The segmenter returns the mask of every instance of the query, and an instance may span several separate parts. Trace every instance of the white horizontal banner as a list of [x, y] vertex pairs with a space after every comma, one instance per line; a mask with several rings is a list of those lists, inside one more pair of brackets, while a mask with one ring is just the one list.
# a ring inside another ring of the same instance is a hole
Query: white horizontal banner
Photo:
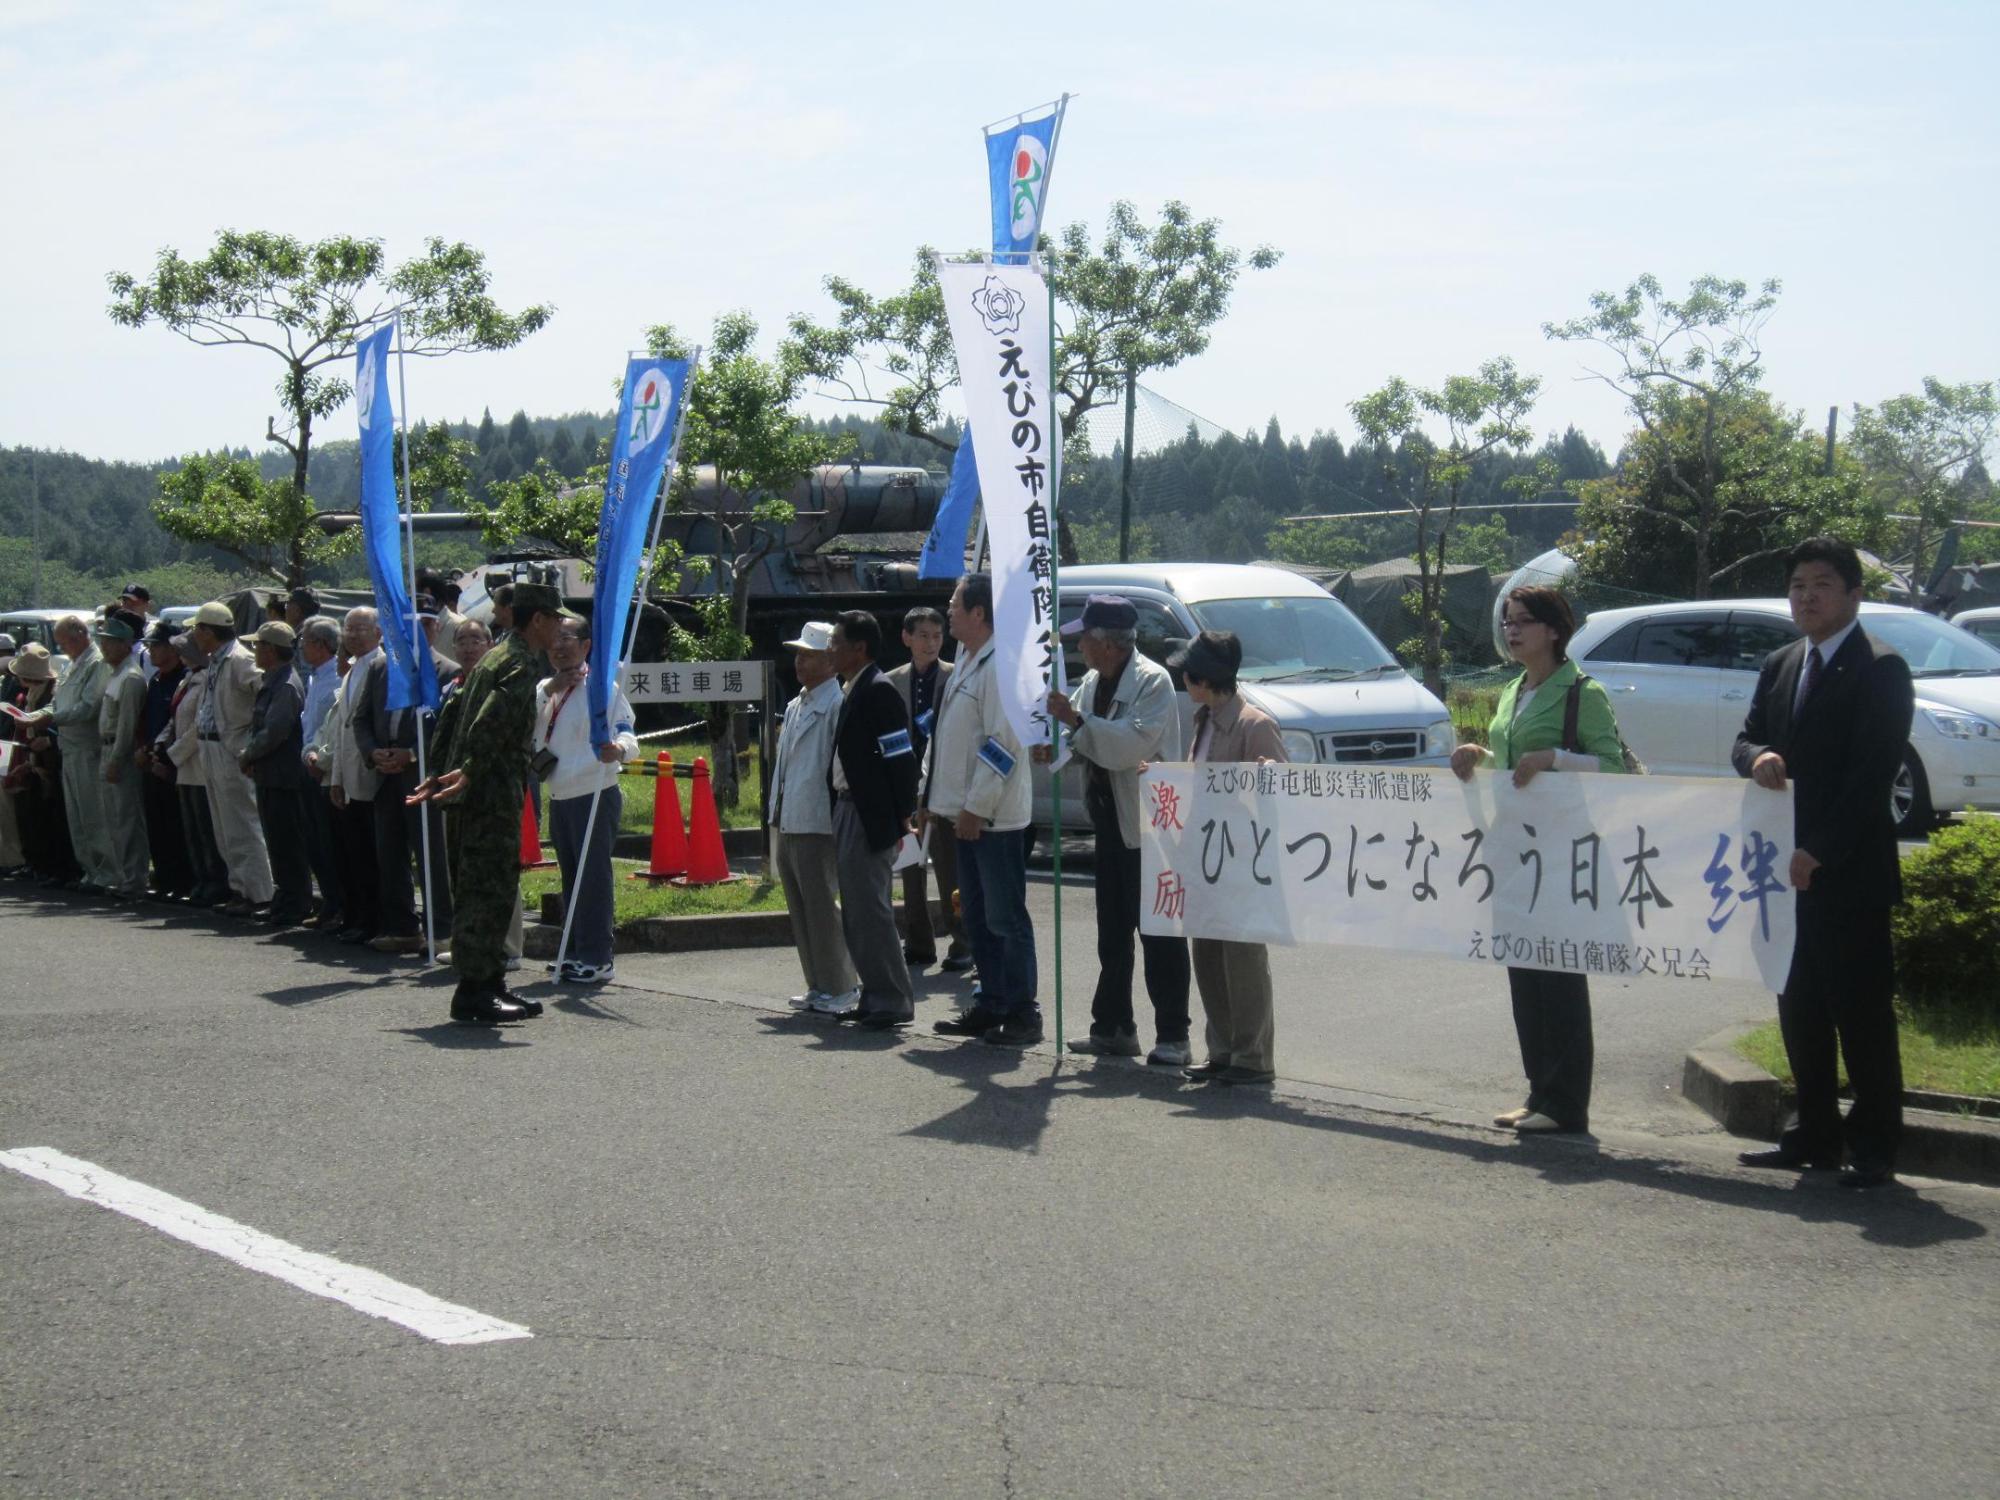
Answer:
[[628, 702], [637, 703], [762, 701], [767, 664], [760, 661], [733, 661], [725, 662], [669, 662], [628, 664], [622, 682]]
[[1507, 773], [1480, 772], [1464, 784], [1449, 772], [1239, 764], [1160, 764], [1143, 773], [1142, 929], [1146, 932], [1279, 944], [1342, 944], [1451, 956], [1476, 962], [1624, 977], [1757, 980], [1781, 989], [1793, 946], [1794, 908], [1787, 880], [1794, 828], [1791, 796], [1735, 780], [1544, 773], [1519, 790]]

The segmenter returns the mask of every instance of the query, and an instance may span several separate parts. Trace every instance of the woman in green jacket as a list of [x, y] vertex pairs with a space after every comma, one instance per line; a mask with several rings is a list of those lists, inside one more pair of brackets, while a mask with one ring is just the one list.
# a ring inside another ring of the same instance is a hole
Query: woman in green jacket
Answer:
[[[1524, 671], [1502, 691], [1489, 732], [1489, 748], [1463, 744], [1453, 752], [1452, 769], [1464, 781], [1485, 761], [1512, 773], [1515, 785], [1524, 786], [1540, 772], [1624, 772], [1624, 751], [1608, 696], [1596, 681], [1584, 681], [1579, 693], [1574, 747], [1563, 746], [1569, 694], [1581, 674], [1565, 653], [1576, 623], [1567, 599], [1552, 587], [1526, 586], [1511, 591], [1503, 605], [1502, 625], [1509, 653]], [[1525, 1106], [1494, 1117], [1496, 1124], [1524, 1133], [1586, 1131], [1594, 1054], [1587, 979], [1580, 973], [1508, 967], [1514, 1019], [1529, 1091]]]

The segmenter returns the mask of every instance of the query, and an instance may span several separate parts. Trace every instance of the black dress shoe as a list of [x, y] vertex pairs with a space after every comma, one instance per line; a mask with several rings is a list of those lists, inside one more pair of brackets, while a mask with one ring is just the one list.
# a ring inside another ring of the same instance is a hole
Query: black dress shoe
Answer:
[[1015, 1047], [1026, 1047], [1039, 1044], [1044, 1040], [1044, 1029], [1039, 1016], [1031, 1017], [1012, 1017], [989, 1029], [981, 1039], [992, 1045]]
[[975, 1008], [959, 1016], [934, 1023], [933, 1029], [936, 1034], [948, 1036], [981, 1037], [998, 1026], [1003, 1018], [994, 1012]]
[[1893, 1169], [1886, 1166], [1855, 1163], [1841, 1169], [1838, 1180], [1843, 1188], [1866, 1190], [1888, 1185], [1894, 1181]]
[[937, 961], [935, 952], [925, 953], [906, 947], [903, 954], [907, 965], [929, 966]]
[[858, 1029], [879, 1032], [891, 1031], [911, 1024], [915, 1016], [878, 1010], [859, 1014], [854, 1019]]
[[1819, 1170], [1830, 1170], [1838, 1166], [1837, 1161], [1830, 1161], [1782, 1147], [1740, 1152], [1738, 1159], [1740, 1164], [1755, 1168], [1798, 1171]]
[[957, 957], [946, 957], [941, 966], [943, 971], [951, 973], [962, 973], [971, 971], [975, 966], [975, 959], [968, 955]]
[[450, 1019], [457, 1024], [490, 1026], [527, 1019], [527, 1013], [522, 1007], [505, 1000], [496, 988], [484, 987], [473, 991], [462, 989], [454, 995], [450, 1010]]
[[540, 1000], [527, 997], [508, 989], [502, 988], [501, 997], [505, 1002], [519, 1007], [526, 1018], [538, 1017], [544, 1013], [544, 1005]]

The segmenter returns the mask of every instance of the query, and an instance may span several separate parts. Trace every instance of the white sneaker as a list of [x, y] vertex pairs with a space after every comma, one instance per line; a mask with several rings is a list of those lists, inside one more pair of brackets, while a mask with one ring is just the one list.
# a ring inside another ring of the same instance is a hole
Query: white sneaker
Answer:
[[523, 966], [522, 959], [518, 957], [506, 957], [504, 965], [505, 972], [519, 972]]
[[788, 1003], [794, 1010], [805, 1010], [815, 1008], [818, 1001], [827, 998], [822, 991], [810, 987], [804, 994], [789, 996]]
[[593, 984], [605, 982], [612, 978], [615, 964], [608, 962], [598, 966], [570, 960], [563, 963], [556, 976], [558, 982], [585, 984]]
[[844, 1016], [858, 1009], [862, 990], [857, 986], [839, 995], [821, 995], [811, 1003], [810, 1009], [818, 1013], [833, 1016]]
[[1161, 1042], [1157, 1044], [1147, 1056], [1147, 1064], [1155, 1066], [1184, 1068], [1189, 1065], [1191, 1055], [1187, 1042]]

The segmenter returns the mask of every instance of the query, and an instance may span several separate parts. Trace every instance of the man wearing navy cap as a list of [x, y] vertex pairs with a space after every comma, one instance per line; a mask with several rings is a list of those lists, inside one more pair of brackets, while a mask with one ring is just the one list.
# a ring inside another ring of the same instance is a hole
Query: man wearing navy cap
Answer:
[[[1132, 941], [1140, 923], [1140, 764], [1179, 757], [1181, 744], [1177, 699], [1168, 671], [1136, 652], [1137, 609], [1127, 600], [1115, 595], [1091, 595], [1080, 616], [1062, 627], [1063, 636], [1076, 639], [1088, 670], [1074, 700], [1060, 691], [1049, 694], [1048, 711], [1068, 730], [1068, 743], [1081, 762], [1095, 842], [1095, 899], [1100, 967], [1088, 1036], [1067, 1043], [1072, 1052], [1133, 1057], [1140, 1053], [1132, 1000], [1134, 964]], [[1156, 1041], [1147, 1062], [1177, 1068], [1188, 1066], [1190, 960], [1183, 938], [1139, 934], [1147, 986], [1155, 1015]], [[1036, 760], [1048, 760], [1048, 747], [1036, 747]]]

